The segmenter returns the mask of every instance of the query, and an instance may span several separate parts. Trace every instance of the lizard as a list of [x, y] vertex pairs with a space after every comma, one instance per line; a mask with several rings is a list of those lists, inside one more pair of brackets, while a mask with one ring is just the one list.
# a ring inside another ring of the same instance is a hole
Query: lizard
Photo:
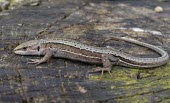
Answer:
[[113, 65], [117, 65], [129, 67], [146, 68], [152, 68], [160, 66], [166, 64], [169, 59], [169, 56], [167, 52], [160, 48], [153, 45], [136, 40], [131, 38], [123, 37], [114, 37], [114, 39], [121, 40], [141, 46], [145, 47], [154, 51], [160, 55], [159, 57], [155, 58], [147, 58], [137, 57], [121, 51], [108, 46], [106, 47], [101, 47], [91, 46], [69, 39], [58, 38], [54, 39], [49, 39], [31, 40], [23, 43], [19, 45], [14, 49], [14, 53], [16, 54], [23, 55], [44, 55], [44, 57], [39, 60], [35, 59], [31, 59], [31, 62], [27, 62], [29, 63], [40, 64], [49, 60], [51, 57], [64, 58], [94, 64], [101, 64], [104, 66], [102, 67], [97, 67], [92, 69], [95, 71], [101, 71], [102, 75], [104, 71], [108, 71], [110, 75], [111, 68]]

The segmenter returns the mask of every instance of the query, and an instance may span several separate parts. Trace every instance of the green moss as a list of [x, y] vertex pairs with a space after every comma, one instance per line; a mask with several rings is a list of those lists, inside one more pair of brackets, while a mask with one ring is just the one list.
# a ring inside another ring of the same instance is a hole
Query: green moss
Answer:
[[0, 2], [5, 2], [7, 0], [0, 0]]
[[[148, 102], [148, 99], [147, 98], [140, 95], [141, 96], [136, 96], [125, 98], [120, 98], [116, 100], [120, 103], [146, 103]], [[149, 94], [148, 95], [149, 97]], [[132, 101], [133, 101], [134, 102], [132, 102]]]
[[10, 5], [13, 6], [23, 1], [21, 0], [10, 0]]
[[130, 68], [123, 69], [119, 69], [113, 68], [112, 71], [112, 77], [108, 74], [110, 73], [104, 73], [104, 74], [101, 79], [101, 75], [90, 76], [90, 79], [93, 80], [99, 80], [103, 81], [101, 80], [115, 82], [116, 81], [117, 82], [122, 81], [120, 82], [124, 81], [126, 85], [127, 84], [136, 83], [136, 74], [140, 71], [137, 69], [128, 69]]
[[[170, 72], [170, 62], [168, 62], [167, 65], [163, 66], [153, 69], [145, 69], [141, 70], [143, 69], [126, 68], [123, 67], [119, 69], [117, 69], [118, 67], [113, 68], [112, 71], [112, 78], [107, 72], [103, 74], [102, 78], [101, 79], [101, 75], [97, 75], [93, 76], [95, 75], [88, 77], [92, 80], [98, 80], [103, 81], [101, 80], [108, 81], [113, 81], [111, 82], [120, 81], [124, 81], [124, 83], [128, 85], [131, 84], [139, 82], [137, 80], [137, 76], [140, 72], [140, 78], [143, 78], [138, 80], [144, 81], [143, 80], [151, 79], [150, 80], [154, 79], [158, 79], [164, 77], [169, 76]], [[146, 79], [143, 79], [144, 78]]]
[[[115, 99], [119, 102], [125, 102], [136, 101], [133, 103], [150, 102], [151, 98], [154, 93], [160, 92], [165, 90], [170, 89], [170, 63], [169, 61], [166, 65], [153, 69], [136, 69], [132, 68], [116, 67], [112, 69], [112, 73], [113, 77], [109, 77], [111, 76], [107, 73], [104, 73], [103, 77], [101, 79], [101, 75], [97, 75], [93, 76], [90, 77], [90, 80], [101, 81], [106, 81], [110, 82], [110, 86], [107, 87], [107, 90], [110, 91], [114, 92], [116, 95], [120, 95], [121, 96]], [[146, 96], [148, 95], [151, 95], [151, 97]], [[138, 76], [140, 73], [140, 79]], [[161, 97], [161, 99], [164, 99], [164, 97]]]

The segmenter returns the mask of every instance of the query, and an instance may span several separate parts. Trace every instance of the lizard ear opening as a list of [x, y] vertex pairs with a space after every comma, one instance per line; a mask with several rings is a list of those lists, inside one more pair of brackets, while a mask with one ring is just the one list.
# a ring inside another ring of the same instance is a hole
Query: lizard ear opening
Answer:
[[38, 52], [40, 50], [40, 46], [38, 46], [37, 49]]

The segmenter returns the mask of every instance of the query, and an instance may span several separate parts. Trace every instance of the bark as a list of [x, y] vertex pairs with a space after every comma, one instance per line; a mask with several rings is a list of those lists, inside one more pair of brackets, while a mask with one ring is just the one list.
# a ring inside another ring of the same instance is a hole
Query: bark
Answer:
[[[36, 0], [39, 4], [35, 4], [26, 0], [28, 4], [22, 3], [18, 4], [13, 10], [11, 9], [0, 12], [0, 89], [0, 101], [3, 102], [110, 102], [156, 102], [166, 102], [170, 101], [170, 64], [168, 63], [165, 65], [157, 68], [151, 69], [130, 68], [117, 66], [113, 66], [112, 71], [112, 79], [106, 71], [101, 79], [100, 77], [100, 73], [87, 75], [88, 71], [97, 66], [89, 64], [62, 59], [54, 58], [48, 62], [36, 66], [32, 64], [26, 64], [31, 59], [39, 59], [42, 57], [36, 56], [23, 56], [13, 54], [13, 49], [19, 44], [26, 41], [36, 39], [56, 38], [59, 37], [73, 39], [89, 45], [100, 46], [104, 46], [109, 45], [115, 48], [133, 55], [143, 57], [155, 57], [160, 56], [145, 48], [119, 41], [110, 41], [104, 44], [103, 43], [107, 36], [125, 36], [137, 39], [160, 47], [169, 52], [169, 48], [170, 18], [170, 2], [163, 2], [152, 0], [142, 0], [138, 1], [134, 0], [127, 1], [115, 0], [50, 0]], [[153, 8], [158, 5], [163, 7], [164, 11], [161, 13], [156, 13]]]

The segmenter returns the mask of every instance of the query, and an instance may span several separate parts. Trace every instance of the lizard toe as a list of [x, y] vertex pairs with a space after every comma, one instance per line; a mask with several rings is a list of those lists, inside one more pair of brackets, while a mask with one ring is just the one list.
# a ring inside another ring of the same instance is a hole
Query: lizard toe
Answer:
[[91, 73], [100, 72], [101, 72], [101, 79], [103, 75], [103, 74], [105, 71], [109, 73], [110, 77], [112, 77], [111, 70], [110, 68], [104, 68], [99, 67], [95, 68], [92, 68], [92, 69]]

